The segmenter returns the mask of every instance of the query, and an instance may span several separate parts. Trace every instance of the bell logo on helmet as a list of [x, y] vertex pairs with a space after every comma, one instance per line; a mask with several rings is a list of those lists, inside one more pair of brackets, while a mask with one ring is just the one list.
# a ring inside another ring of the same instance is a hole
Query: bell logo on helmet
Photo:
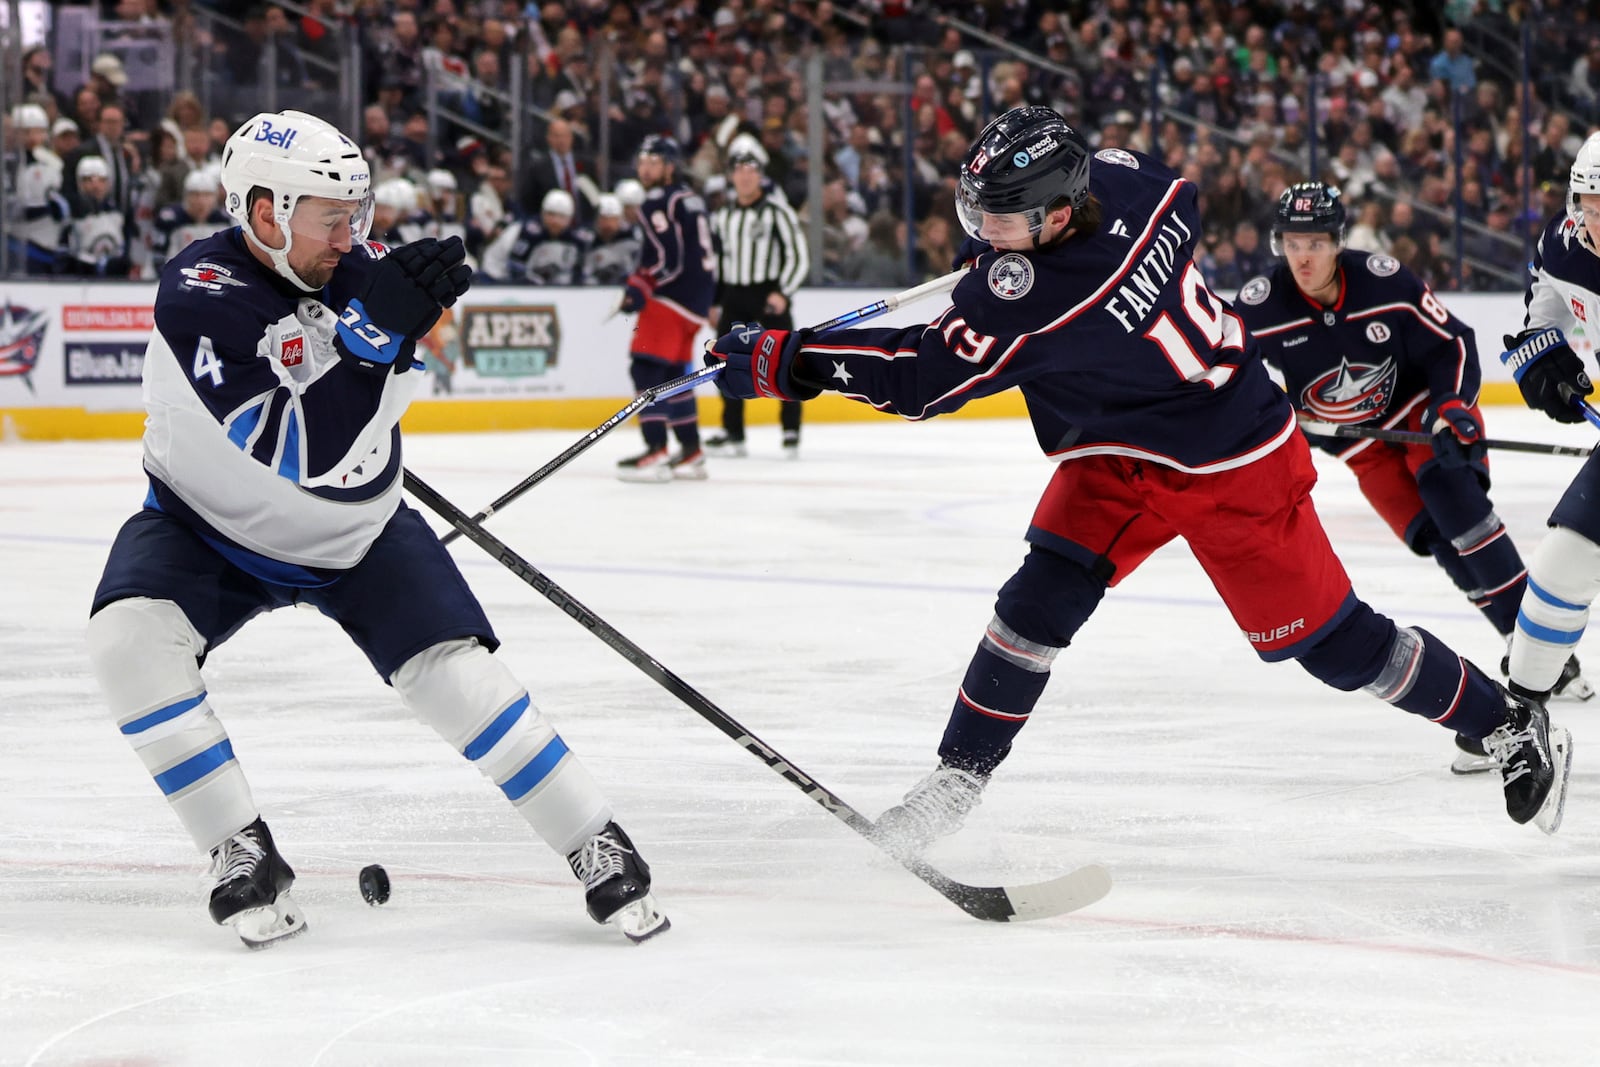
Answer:
[[260, 127], [256, 132], [253, 140], [257, 142], [264, 142], [286, 150], [290, 148], [298, 132], [292, 126], [279, 129], [274, 128], [270, 121], [262, 120]]

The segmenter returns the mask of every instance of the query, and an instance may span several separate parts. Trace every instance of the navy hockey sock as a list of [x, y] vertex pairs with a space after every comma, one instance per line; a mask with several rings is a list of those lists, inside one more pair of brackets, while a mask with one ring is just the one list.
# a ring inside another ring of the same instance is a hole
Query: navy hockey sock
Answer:
[[1419, 628], [1401, 627], [1363, 603], [1298, 660], [1306, 670], [1326, 684], [1345, 691], [1361, 689], [1408, 712], [1422, 716], [1471, 737], [1482, 737], [1503, 723], [1507, 712], [1502, 689], [1482, 672], [1428, 632]]
[[1429, 467], [1418, 475], [1418, 490], [1428, 510], [1432, 528], [1421, 536], [1419, 548], [1427, 550], [1503, 636], [1512, 632], [1526, 581], [1526, 567], [1474, 471]]
[[944, 763], [982, 777], [988, 777], [1008, 755], [1015, 736], [1022, 729], [1049, 680], [1049, 667], [1056, 651], [1022, 641], [995, 618], [970, 663], [940, 745], [938, 754]]

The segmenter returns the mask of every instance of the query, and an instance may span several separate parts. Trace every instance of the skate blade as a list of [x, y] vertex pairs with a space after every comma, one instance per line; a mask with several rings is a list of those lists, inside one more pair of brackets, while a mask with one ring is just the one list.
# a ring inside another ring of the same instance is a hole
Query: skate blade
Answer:
[[633, 943], [641, 943], [669, 930], [671, 926], [670, 922], [657, 906], [651, 894], [646, 895], [625, 905], [605, 921], [614, 925]]
[[1572, 761], [1572, 742], [1569, 731], [1562, 727], [1551, 726], [1549, 732], [1551, 754], [1555, 772], [1550, 791], [1533, 820], [1536, 826], [1546, 834], [1553, 834], [1558, 830], [1562, 820]]
[[228, 921], [245, 945], [252, 950], [260, 950], [304, 932], [308, 928], [304, 915], [287, 892], [280, 893], [274, 905], [241, 911]]
[[1458, 752], [1449, 768], [1452, 774], [1462, 776], [1473, 775], [1498, 770], [1500, 765], [1490, 757], [1463, 752]]
[[644, 468], [620, 468], [617, 473], [618, 479], [624, 482], [635, 483], [667, 483], [673, 481], [673, 473], [667, 464], [663, 463], [652, 467]]

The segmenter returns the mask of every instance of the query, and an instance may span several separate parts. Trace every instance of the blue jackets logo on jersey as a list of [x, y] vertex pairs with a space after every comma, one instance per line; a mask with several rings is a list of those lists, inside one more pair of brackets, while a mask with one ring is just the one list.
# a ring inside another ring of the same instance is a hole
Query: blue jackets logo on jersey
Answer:
[[996, 296], [1006, 300], [1016, 300], [1027, 294], [1032, 288], [1035, 274], [1033, 265], [1026, 257], [1016, 253], [1008, 253], [997, 260], [990, 268], [988, 274], [989, 287]]
[[1338, 367], [1311, 381], [1302, 392], [1300, 407], [1309, 414], [1323, 421], [1334, 423], [1359, 423], [1387, 406], [1393, 394], [1399, 368], [1392, 358], [1378, 365], [1341, 361]]

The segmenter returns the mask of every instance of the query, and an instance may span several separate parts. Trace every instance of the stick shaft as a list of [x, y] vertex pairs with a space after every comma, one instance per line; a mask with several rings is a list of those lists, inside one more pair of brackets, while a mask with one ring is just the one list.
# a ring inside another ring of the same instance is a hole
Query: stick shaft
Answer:
[[[715, 377], [723, 369], [719, 363], [643, 391], [625, 406], [556, 457], [472, 516], [473, 521], [481, 522], [567, 465], [617, 427], [650, 404], [679, 394]], [[876, 317], [929, 296], [952, 289], [966, 272], [963, 268], [827, 321], [813, 328], [813, 332], [822, 332]], [[452, 529], [440, 539], [447, 544], [461, 536], [460, 529]]]
[[[1371, 439], [1393, 443], [1422, 445], [1431, 443], [1431, 436], [1424, 433], [1354, 425], [1317, 422], [1301, 423], [1306, 432], [1315, 436], [1352, 439]], [[1485, 439], [1482, 443], [1489, 449], [1551, 455], [1587, 457], [1593, 450], [1587, 447], [1509, 440]]]

